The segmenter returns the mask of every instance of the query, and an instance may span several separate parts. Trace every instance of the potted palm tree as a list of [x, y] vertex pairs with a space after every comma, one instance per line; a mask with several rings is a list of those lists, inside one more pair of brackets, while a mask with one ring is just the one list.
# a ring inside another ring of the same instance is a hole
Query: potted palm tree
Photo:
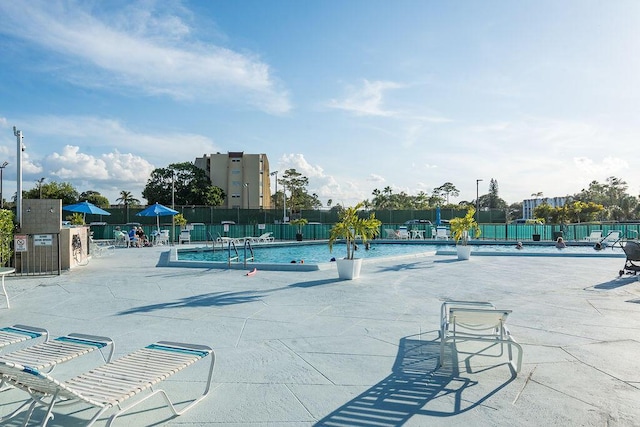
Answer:
[[457, 254], [459, 260], [469, 260], [471, 249], [468, 245], [469, 233], [473, 230], [476, 237], [480, 235], [481, 231], [474, 217], [476, 211], [474, 207], [469, 207], [465, 216], [454, 218], [450, 221], [450, 230], [457, 244]]
[[344, 239], [346, 244], [346, 258], [336, 260], [339, 278], [349, 280], [358, 278], [360, 274], [362, 259], [355, 257], [356, 239], [360, 238], [363, 244], [378, 235], [381, 223], [372, 212], [368, 218], [359, 218], [358, 211], [363, 205], [362, 201], [355, 206], [344, 209], [339, 216], [339, 222], [335, 223], [331, 229], [328, 243], [331, 251], [335, 242], [339, 239]]
[[290, 224], [297, 227], [296, 238], [297, 241], [301, 241], [303, 240], [303, 236], [302, 227], [308, 223], [308, 220], [304, 218], [296, 218], [298, 219], [294, 219], [289, 222]]

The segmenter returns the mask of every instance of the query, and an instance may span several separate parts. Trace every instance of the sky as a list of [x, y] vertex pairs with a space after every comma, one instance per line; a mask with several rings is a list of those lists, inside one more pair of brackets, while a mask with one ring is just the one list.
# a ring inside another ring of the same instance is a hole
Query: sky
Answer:
[[470, 201], [487, 192], [491, 178], [497, 180], [500, 197], [512, 204], [541, 191], [547, 198], [574, 194], [613, 175], [627, 182], [629, 194], [640, 195], [638, 156], [640, 129], [640, 2], [635, 0], [525, 0], [521, 1], [349, 0], [193, 0], [28, 1], [0, 0], [0, 162], [9, 161], [3, 175], [4, 197], [10, 200], [17, 188], [17, 147], [14, 126], [24, 134], [23, 190], [37, 187], [36, 180], [71, 182], [79, 192], [97, 190], [115, 204], [122, 189], [146, 203], [141, 193], [153, 169], [219, 152], [266, 153], [272, 172], [293, 168], [309, 178], [308, 192], [317, 194], [323, 203], [352, 205], [385, 188], [416, 195], [451, 181], [461, 193], [450, 202]]

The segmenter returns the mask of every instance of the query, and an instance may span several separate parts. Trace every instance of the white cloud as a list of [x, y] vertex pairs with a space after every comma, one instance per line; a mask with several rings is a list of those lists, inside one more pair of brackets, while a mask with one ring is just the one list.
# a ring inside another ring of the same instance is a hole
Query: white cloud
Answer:
[[63, 181], [88, 181], [98, 184], [102, 181], [109, 181], [110, 185], [125, 184], [144, 186], [150, 174], [155, 167], [142, 158], [131, 154], [122, 154], [117, 151], [100, 155], [98, 158], [81, 152], [79, 147], [66, 145], [61, 153], [54, 153], [46, 157], [44, 162], [49, 173]]
[[[269, 65], [253, 55], [236, 52], [203, 40], [189, 41], [186, 36], [192, 35], [190, 28], [180, 16], [181, 10], [159, 17], [159, 11], [144, 6], [153, 6], [153, 2], [136, 2], [138, 13], [121, 15], [127, 21], [108, 23], [106, 18], [93, 15], [87, 2], [33, 1], [24, 3], [0, 2], [0, 31], [12, 37], [21, 38], [47, 51], [61, 55], [67, 63], [56, 62], [47, 67], [53, 76], [65, 76], [71, 83], [85, 86], [135, 89], [150, 95], [165, 95], [180, 99], [195, 99], [206, 102], [240, 99], [269, 113], [280, 114], [289, 111], [291, 107], [288, 94], [273, 77]], [[170, 10], [165, 3], [162, 11]], [[64, 67], [64, 73], [57, 72]], [[44, 61], [47, 55], [41, 55]]]
[[385, 91], [405, 87], [399, 83], [382, 81], [375, 81], [371, 82], [365, 79], [361, 88], [349, 88], [347, 97], [341, 100], [334, 99], [329, 102], [329, 106], [333, 108], [349, 111], [357, 115], [364, 116], [370, 115], [375, 116], [395, 116], [397, 112], [383, 109], [383, 96]]
[[618, 175], [630, 169], [629, 162], [625, 159], [613, 157], [606, 157], [601, 160], [601, 162], [597, 162], [592, 159], [585, 157], [577, 157], [573, 159], [575, 165], [578, 170], [589, 175], [604, 176], [613, 176]]
[[[74, 145], [82, 147], [84, 151], [101, 152], [107, 147], [124, 152], [133, 150], [133, 155], [140, 156], [149, 162], [163, 167], [171, 163], [183, 161], [192, 161], [194, 157], [219, 150], [210, 139], [197, 134], [160, 132], [155, 134], [139, 132], [116, 120], [87, 116], [38, 116], [27, 119], [29, 123], [29, 137], [70, 142]], [[49, 153], [39, 153], [43, 156]]]
[[385, 178], [379, 175], [371, 173], [367, 179], [367, 181], [372, 182], [379, 183], [383, 183], [385, 182]]

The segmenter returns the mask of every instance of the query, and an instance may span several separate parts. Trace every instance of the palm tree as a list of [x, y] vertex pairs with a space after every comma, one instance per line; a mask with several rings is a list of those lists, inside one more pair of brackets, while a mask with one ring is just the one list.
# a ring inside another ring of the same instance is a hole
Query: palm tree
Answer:
[[129, 221], [129, 205], [136, 205], [141, 204], [139, 200], [133, 197], [132, 193], [128, 191], [122, 190], [120, 193], [120, 197], [116, 199], [116, 202], [121, 203], [125, 205], [126, 213], [126, 219], [128, 223]]

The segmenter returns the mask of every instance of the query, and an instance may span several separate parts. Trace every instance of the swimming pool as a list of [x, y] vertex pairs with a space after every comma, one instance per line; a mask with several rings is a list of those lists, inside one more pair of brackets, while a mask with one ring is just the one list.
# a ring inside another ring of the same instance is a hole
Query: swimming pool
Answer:
[[[330, 262], [332, 258], [344, 257], [346, 250], [344, 244], [336, 243], [331, 253], [326, 242], [304, 243], [280, 244], [271, 246], [254, 246], [254, 259], [247, 264], [270, 264], [274, 265], [297, 264], [315, 265]], [[471, 245], [473, 255], [484, 256], [564, 256], [587, 257], [624, 257], [624, 252], [619, 248], [607, 248], [601, 251], [595, 251], [591, 245], [575, 245], [559, 250], [553, 244], [539, 245], [527, 245], [521, 250], [516, 249], [514, 244], [510, 243], [506, 244], [491, 244]], [[365, 259], [428, 255], [456, 255], [455, 244], [437, 244], [406, 242], [372, 242], [368, 251], [361, 245], [356, 253], [357, 257]], [[188, 249], [178, 249], [176, 253], [176, 260], [183, 262], [228, 264], [228, 251], [217, 248], [213, 250], [209, 248], [192, 248]], [[238, 248], [238, 263], [244, 263], [245, 253], [243, 249]], [[251, 257], [248, 251], [246, 257]]]
[[[271, 246], [253, 246], [254, 263], [282, 264], [303, 262], [310, 264], [329, 263], [332, 258], [344, 257], [346, 253], [345, 244], [336, 243], [331, 252], [326, 242], [315, 244], [311, 243]], [[391, 257], [429, 252], [434, 255], [437, 247], [433, 245], [370, 244], [370, 250], [366, 250], [360, 244], [355, 256], [365, 259], [380, 257]], [[200, 248], [196, 249], [178, 250], [177, 256], [178, 260], [218, 262], [228, 262], [228, 251], [219, 249], [215, 250]], [[238, 251], [240, 263], [244, 261], [245, 257], [243, 249], [239, 247]]]

